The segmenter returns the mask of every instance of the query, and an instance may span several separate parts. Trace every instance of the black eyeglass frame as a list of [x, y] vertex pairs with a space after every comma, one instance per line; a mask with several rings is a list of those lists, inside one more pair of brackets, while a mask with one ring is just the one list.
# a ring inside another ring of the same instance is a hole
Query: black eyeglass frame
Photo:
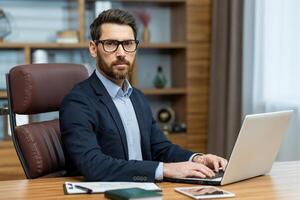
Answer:
[[[111, 53], [115, 52], [118, 48], [121, 43], [121, 45], [122, 47], [125, 52], [132, 53], [136, 51], [138, 47], [139, 43], [139, 40], [125, 40], [121, 41], [108, 39], [106, 40], [94, 40], [95, 44], [98, 46], [99, 43], [103, 44], [102, 45], [103, 50], [106, 52]], [[116, 50], [111, 51], [107, 51], [104, 46], [104, 43], [108, 41], [113, 41], [118, 43], [115, 49]], [[133, 51], [129, 51], [124, 48], [124, 43], [129, 41], [134, 41], [136, 45], [135, 44], [135, 49]]]

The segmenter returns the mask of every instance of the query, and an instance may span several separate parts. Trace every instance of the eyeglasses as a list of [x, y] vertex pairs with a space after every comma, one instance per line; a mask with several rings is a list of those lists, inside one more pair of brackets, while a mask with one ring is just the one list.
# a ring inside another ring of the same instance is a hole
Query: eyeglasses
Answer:
[[122, 41], [114, 40], [94, 40], [95, 44], [98, 45], [100, 43], [101, 43], [103, 48], [105, 52], [111, 53], [116, 51], [121, 43], [123, 50], [130, 53], [135, 52], [139, 43], [139, 41], [137, 40], [126, 40]]

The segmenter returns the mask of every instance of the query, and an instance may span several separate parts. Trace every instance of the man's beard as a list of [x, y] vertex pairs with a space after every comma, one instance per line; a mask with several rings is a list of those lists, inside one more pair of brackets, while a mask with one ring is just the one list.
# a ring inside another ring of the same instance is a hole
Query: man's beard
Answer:
[[[117, 60], [113, 61], [110, 65], [104, 61], [99, 52], [98, 50], [97, 53], [97, 67], [108, 77], [113, 79], [114, 80], [123, 80], [127, 78], [128, 78], [132, 71], [132, 64], [127, 60], [123, 57], [117, 57]], [[123, 71], [114, 70], [116, 64], [117, 65], [122, 65], [120, 64], [127, 65], [127, 69]]]

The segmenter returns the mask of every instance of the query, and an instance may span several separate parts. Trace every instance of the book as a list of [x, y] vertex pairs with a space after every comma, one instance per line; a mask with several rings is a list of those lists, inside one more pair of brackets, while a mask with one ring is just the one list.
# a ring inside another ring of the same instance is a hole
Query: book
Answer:
[[103, 193], [108, 190], [120, 189], [129, 188], [136, 188], [136, 187], [144, 189], [150, 191], [161, 191], [161, 188], [156, 185], [155, 183], [143, 182], [65, 182], [63, 185], [65, 195], [66, 194], [82, 194], [89, 193], [87, 194], [96, 193]]
[[126, 189], [121, 189], [113, 190], [109, 190], [104, 193], [106, 198], [114, 200], [161, 200], [162, 198], [162, 194], [158, 192], [152, 191], [147, 190], [139, 188], [130, 188]]
[[78, 35], [78, 31], [74, 30], [64, 30], [66, 31], [61, 31], [57, 32], [57, 36], [56, 41], [58, 43], [78, 43], [79, 41]]
[[196, 199], [206, 199], [223, 198], [234, 197], [235, 195], [235, 194], [221, 189], [213, 186], [194, 186], [192, 187], [181, 187], [175, 188], [175, 192], [176, 191], [183, 194], [193, 198]]

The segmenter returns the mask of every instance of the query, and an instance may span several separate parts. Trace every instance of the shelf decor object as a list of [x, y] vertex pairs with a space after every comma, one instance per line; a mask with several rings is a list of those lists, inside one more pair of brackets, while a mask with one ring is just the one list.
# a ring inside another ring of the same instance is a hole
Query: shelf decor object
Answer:
[[4, 11], [4, 10], [0, 8], [0, 42], [2, 42], [4, 38], [10, 34], [11, 32], [11, 26], [7, 16]]
[[155, 88], [164, 88], [166, 86], [167, 80], [165, 75], [161, 66], [158, 66], [156, 74], [153, 81], [153, 84]]
[[78, 31], [76, 30], [63, 30], [65, 31], [61, 31], [57, 32], [56, 41], [58, 43], [77, 43], [79, 42]]
[[34, 51], [32, 55], [32, 63], [48, 63], [48, 54], [46, 50], [40, 49], [38, 49]]
[[144, 10], [139, 10], [141, 11], [134, 11], [135, 15], [136, 14], [143, 26], [143, 30], [142, 37], [143, 42], [148, 43], [149, 43], [151, 38], [150, 35], [149, 22], [150, 24], [150, 14]]
[[157, 115], [157, 119], [165, 135], [168, 135], [171, 129], [171, 126], [174, 121], [175, 117], [175, 113], [173, 109], [169, 107], [165, 108], [161, 108], [158, 112]]

